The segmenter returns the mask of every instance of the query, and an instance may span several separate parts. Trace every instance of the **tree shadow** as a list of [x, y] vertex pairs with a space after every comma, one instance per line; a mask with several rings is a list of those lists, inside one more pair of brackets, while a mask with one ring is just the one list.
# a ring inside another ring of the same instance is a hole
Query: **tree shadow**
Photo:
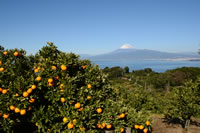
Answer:
[[[182, 127], [183, 129], [185, 126], [185, 122], [177, 118], [171, 119], [173, 118], [166, 117], [164, 118], [162, 118], [164, 123], [171, 124], [180, 124]], [[190, 125], [199, 126], [200, 126], [200, 122], [199, 122], [195, 120], [190, 120]]]
[[168, 125], [173, 124], [177, 124], [181, 125], [182, 128], [184, 128], [185, 124], [184, 122], [177, 118], [176, 118], [164, 117], [166, 118], [162, 118], [164, 123], [167, 123]]
[[192, 125], [199, 126], [200, 128], [200, 122], [199, 122], [195, 120], [191, 120], [190, 124]]
[[35, 133], [37, 131], [37, 127], [32, 123], [27, 123], [23, 122], [25, 123], [20, 123], [13, 127], [14, 131], [14, 133]]

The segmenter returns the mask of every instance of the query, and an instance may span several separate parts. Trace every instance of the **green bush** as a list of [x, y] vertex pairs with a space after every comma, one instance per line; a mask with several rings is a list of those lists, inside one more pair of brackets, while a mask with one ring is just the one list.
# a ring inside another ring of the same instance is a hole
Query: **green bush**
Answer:
[[178, 88], [174, 88], [171, 93], [170, 93], [168, 102], [166, 108], [165, 117], [171, 121], [179, 120], [180, 123], [183, 124], [184, 127], [187, 128], [192, 116], [197, 116], [200, 112], [200, 93], [199, 89], [200, 81], [199, 79], [195, 82], [190, 81], [186, 82], [184, 86]]

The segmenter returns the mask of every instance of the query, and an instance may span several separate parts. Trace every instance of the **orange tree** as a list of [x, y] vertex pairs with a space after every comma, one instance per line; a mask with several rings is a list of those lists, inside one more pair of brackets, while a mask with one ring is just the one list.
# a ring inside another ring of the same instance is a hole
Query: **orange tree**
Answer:
[[187, 130], [190, 124], [191, 117], [194, 117], [199, 115], [200, 113], [200, 93], [199, 89], [200, 83], [200, 78], [198, 78], [197, 81], [193, 82], [192, 81], [188, 81], [182, 86], [178, 88], [174, 88], [170, 93], [170, 95], [168, 101], [166, 102], [168, 105], [165, 110], [165, 117], [172, 122], [178, 122]]
[[[151, 127], [151, 123], [150, 112], [148, 111], [140, 105], [140, 107], [135, 106], [133, 105], [137, 105], [141, 104], [140, 100], [143, 100], [138, 98], [138, 95], [142, 95], [144, 94], [140, 91], [141, 93], [138, 92], [138, 89], [143, 89], [141, 88], [135, 88], [134, 92], [137, 92], [133, 95], [132, 91], [128, 90], [125, 91], [127, 91], [126, 93], [122, 91], [122, 88], [116, 88], [114, 89], [117, 95], [117, 100], [111, 103], [115, 104], [113, 106], [114, 112], [116, 112], [115, 121], [115, 127], [116, 127], [115, 131], [122, 131], [126, 129], [128, 127], [132, 129], [132, 132], [136, 133], [141, 132], [150, 132], [152, 131]], [[145, 101], [144, 104], [146, 104]], [[144, 96], [146, 96], [145, 94]]]
[[79, 60], [78, 56], [72, 53], [67, 54], [58, 50], [52, 43], [49, 43], [49, 46], [43, 47], [36, 55], [36, 60], [34, 66], [35, 76], [31, 79], [36, 81], [33, 83], [37, 86], [38, 96], [38, 102], [40, 105], [34, 110], [33, 119], [32, 119], [36, 124], [38, 126], [38, 130], [44, 132], [50, 132], [54, 131], [59, 132], [75, 132], [79, 131], [97, 132], [96, 126], [100, 121], [106, 112], [105, 111], [105, 107], [106, 99], [114, 99], [115, 95], [112, 88], [108, 83], [104, 74], [100, 70], [98, 66], [94, 66], [87, 60]]
[[31, 97], [28, 98], [26, 95], [31, 95], [29, 94], [33, 91], [29, 89], [31, 86], [30, 82], [32, 82], [30, 77], [33, 76], [32, 68], [33, 64], [33, 63], [30, 57], [25, 56], [25, 51], [21, 49], [17, 49], [5, 50], [2, 46], [0, 49], [0, 128], [4, 130], [4, 131], [11, 132], [12, 128], [17, 128], [17, 125], [30, 122], [31, 114], [30, 110], [32, 105], [29, 101]]

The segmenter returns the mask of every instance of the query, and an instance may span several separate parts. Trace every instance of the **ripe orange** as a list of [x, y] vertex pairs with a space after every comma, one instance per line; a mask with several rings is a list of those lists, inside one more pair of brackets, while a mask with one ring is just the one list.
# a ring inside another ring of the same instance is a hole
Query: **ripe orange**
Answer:
[[86, 65], [84, 65], [80, 67], [82, 67], [82, 69], [84, 69], [86, 68]]
[[67, 71], [67, 67], [65, 65], [61, 65], [61, 70], [65, 71], [66, 69]]
[[20, 111], [20, 109], [16, 107], [15, 109], [15, 113], [19, 113]]
[[41, 71], [43, 72], [45, 70], [42, 66]]
[[20, 110], [20, 114], [23, 115], [27, 114], [26, 113], [26, 111], [27, 110], [24, 109]]
[[62, 84], [64, 83], [60, 84], [60, 89], [63, 89], [64, 84]]
[[144, 127], [145, 126], [141, 125], [139, 127], [140, 130], [144, 129]]
[[35, 124], [38, 128], [38, 123], [36, 123]]
[[35, 70], [34, 68], [34, 72], [37, 73], [39, 72], [39, 69], [36, 68]]
[[0, 92], [2, 92], [2, 90], [4, 89], [0, 88]]
[[151, 124], [149, 123], [151, 122], [147, 121], [144, 123], [148, 126]]
[[102, 109], [101, 108], [97, 108], [97, 113], [100, 113], [98, 114], [102, 113]]
[[29, 93], [27, 92], [23, 92], [23, 96], [26, 97], [30, 96], [29, 95]]
[[4, 55], [8, 55], [8, 52], [6, 51], [3, 52]]
[[56, 66], [54, 66], [50, 67], [54, 70], [56, 70]]
[[56, 76], [55, 79], [58, 80], [59, 80], [59, 76]]
[[18, 52], [13, 52], [15, 53], [12, 55], [17, 56], [20, 54]]
[[108, 129], [109, 129], [113, 126], [110, 124], [105, 127]]
[[87, 96], [87, 100], [90, 100], [92, 97], [91, 96]]
[[0, 72], [4, 71], [4, 68], [2, 66], [0, 69]]
[[106, 124], [103, 122], [101, 126], [102, 129], [105, 128]]
[[32, 85], [31, 87], [33, 90], [36, 89], [37, 86], [36, 85]]
[[48, 80], [48, 83], [52, 83], [53, 81], [52, 77], [51, 79], [50, 77]]
[[149, 132], [148, 131], [148, 129], [146, 128], [142, 131], [145, 133]]
[[83, 108], [82, 106], [79, 110], [78, 108], [78, 111], [82, 111], [83, 109]]
[[2, 65], [2, 61], [0, 61], [0, 65]]
[[2, 92], [2, 94], [6, 94], [8, 91], [8, 89], [3, 89]]
[[124, 132], [124, 128], [121, 128], [120, 131], [122, 133]]
[[61, 100], [62, 104], [63, 103], [66, 101], [64, 97], [62, 97]]
[[28, 111], [32, 110], [32, 107], [30, 105], [28, 108]]
[[97, 127], [97, 128], [101, 128], [101, 126], [98, 122]]
[[65, 116], [63, 119], [63, 122], [67, 122], [68, 120]]
[[88, 84], [88, 88], [90, 89], [92, 87], [91, 84]]
[[6, 120], [9, 116], [9, 114], [3, 114], [3, 116]]
[[139, 125], [135, 125], [135, 127], [134, 125], [135, 129], [139, 129]]
[[17, 94], [16, 92], [16, 96], [19, 96], [18, 92]]
[[30, 103], [34, 103], [35, 101], [34, 97], [33, 99], [32, 97], [29, 101]]
[[73, 123], [68, 123], [67, 127], [69, 128], [67, 129], [71, 129], [75, 126], [74, 125]]
[[76, 119], [74, 119], [73, 122], [74, 126], [76, 123]]
[[34, 80], [39, 81], [42, 79], [40, 76], [39, 76]]
[[77, 103], [74, 105], [76, 109], [79, 109], [81, 106], [81, 104], [79, 103]]
[[120, 113], [120, 117], [121, 119], [125, 117], [125, 114], [123, 112], [121, 115]]
[[47, 84], [52, 87], [53, 85], [54, 87], [54, 83], [52, 82]]
[[29, 88], [27, 91], [28, 94], [32, 93], [32, 88]]
[[12, 105], [10, 106], [10, 110], [15, 110], [16, 107]]
[[85, 131], [86, 129], [84, 127], [80, 127], [80, 129], [81, 131]]

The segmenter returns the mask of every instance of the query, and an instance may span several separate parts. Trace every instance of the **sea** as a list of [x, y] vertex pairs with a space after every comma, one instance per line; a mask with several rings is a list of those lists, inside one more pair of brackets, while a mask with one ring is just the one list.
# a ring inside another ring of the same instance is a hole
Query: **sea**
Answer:
[[177, 68], [186, 67], [200, 67], [200, 61], [183, 61], [159, 60], [143, 60], [139, 61], [140, 60], [136, 61], [92, 61], [94, 64], [99, 65], [100, 68], [103, 69], [106, 67], [110, 67], [109, 68], [117, 66], [124, 68], [126, 66], [128, 66], [130, 72], [134, 70], [139, 70], [147, 68], [151, 68], [153, 71], [158, 72], [165, 72], [165, 71]]

